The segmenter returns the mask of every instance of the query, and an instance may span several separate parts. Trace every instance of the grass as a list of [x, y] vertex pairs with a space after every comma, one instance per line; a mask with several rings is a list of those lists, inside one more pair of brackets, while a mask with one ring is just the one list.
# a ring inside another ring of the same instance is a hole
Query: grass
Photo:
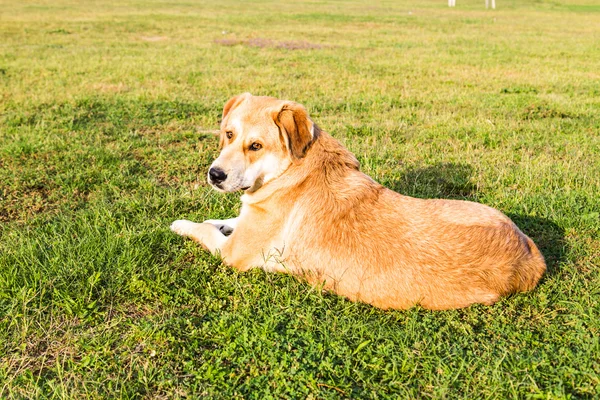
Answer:
[[[593, 0], [544, 1], [499, 1], [497, 11], [485, 10], [483, 2], [466, 0], [449, 10], [443, 1], [236, 2], [146, 1], [93, 2], [1, 0], [0, 51], [0, 398], [186, 398], [596, 398], [600, 396], [600, 139], [599, 9]], [[239, 207], [238, 196], [214, 193], [205, 182], [206, 169], [217, 153], [217, 140], [212, 136], [225, 100], [243, 91], [295, 100], [305, 104], [316, 121], [357, 155], [364, 171], [388, 187], [412, 196], [470, 199], [501, 209], [541, 246], [550, 270], [536, 291], [507, 298], [493, 306], [443, 312], [422, 310], [382, 311], [323, 293], [291, 277], [255, 271], [239, 274], [167, 230], [171, 220], [234, 217]]]

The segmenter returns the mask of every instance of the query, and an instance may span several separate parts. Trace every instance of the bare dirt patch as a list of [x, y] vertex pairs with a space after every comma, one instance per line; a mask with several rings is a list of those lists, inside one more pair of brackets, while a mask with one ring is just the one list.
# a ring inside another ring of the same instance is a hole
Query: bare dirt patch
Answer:
[[244, 43], [244, 41], [237, 39], [216, 39], [215, 38], [214, 43], [224, 46], [233, 46], [238, 45]]
[[230, 46], [243, 45], [248, 47], [263, 48], [277, 48], [291, 50], [304, 50], [321, 49], [326, 46], [306, 41], [275, 41], [271, 39], [264, 38], [260, 38], [242, 39], [225, 38], [223, 39], [215, 39], [213, 43], [223, 46]]

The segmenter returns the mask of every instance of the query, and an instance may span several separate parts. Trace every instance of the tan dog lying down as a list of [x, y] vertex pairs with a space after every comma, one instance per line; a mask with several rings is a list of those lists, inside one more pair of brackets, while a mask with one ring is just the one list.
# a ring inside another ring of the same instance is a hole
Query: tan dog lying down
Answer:
[[465, 307], [475, 303], [492, 304], [506, 294], [533, 289], [546, 269], [543, 257], [532, 240], [522, 233], [510, 219], [497, 210], [472, 202], [447, 200], [422, 200], [401, 195], [385, 188], [360, 171], [357, 159], [336, 140], [313, 124], [302, 105], [269, 97], [256, 97], [246, 93], [229, 100], [224, 107], [220, 138], [221, 154], [210, 167], [208, 179], [216, 189], [224, 192], [245, 191], [239, 217], [226, 220], [208, 220], [201, 224], [179, 219], [170, 226], [175, 233], [192, 238], [213, 254], [220, 253], [225, 263], [243, 271], [255, 267], [302, 276], [311, 283], [356, 301], [366, 302], [377, 307], [405, 309], [418, 304], [428, 309], [445, 309]]

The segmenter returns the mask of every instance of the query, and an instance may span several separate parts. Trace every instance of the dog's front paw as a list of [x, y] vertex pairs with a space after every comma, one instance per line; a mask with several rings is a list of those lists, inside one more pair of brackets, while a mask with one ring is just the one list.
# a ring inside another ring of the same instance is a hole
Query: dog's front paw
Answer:
[[191, 221], [185, 220], [175, 220], [170, 226], [171, 231], [179, 235], [184, 236], [191, 236], [198, 224]]
[[232, 234], [234, 229], [229, 226], [225, 225], [219, 225], [221, 226], [217, 226], [217, 227], [224, 236], [228, 236]]
[[234, 228], [225, 224], [224, 225], [224, 221], [218, 220], [207, 220], [202, 223], [207, 223], [215, 226], [224, 236], [228, 236], [232, 234], [234, 229]]

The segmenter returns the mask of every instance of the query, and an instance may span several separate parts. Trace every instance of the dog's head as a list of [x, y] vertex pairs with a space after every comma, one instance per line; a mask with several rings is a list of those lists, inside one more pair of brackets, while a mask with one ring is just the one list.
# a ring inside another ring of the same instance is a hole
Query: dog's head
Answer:
[[254, 192], [268, 182], [278, 177], [285, 172], [292, 163], [300, 162], [318, 134], [318, 129], [310, 119], [304, 107], [300, 104], [268, 97], [253, 96], [247, 92], [230, 99], [224, 106], [221, 125], [220, 138], [221, 153], [211, 166], [208, 173], [208, 182], [219, 191], [228, 192], [243, 190]]

